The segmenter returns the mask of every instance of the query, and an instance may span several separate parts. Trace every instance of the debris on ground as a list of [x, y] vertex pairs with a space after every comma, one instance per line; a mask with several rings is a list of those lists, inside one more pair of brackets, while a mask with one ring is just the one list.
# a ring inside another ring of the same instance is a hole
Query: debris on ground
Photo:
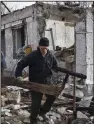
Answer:
[[[29, 118], [30, 114], [30, 108], [32, 101], [30, 99], [30, 94], [29, 90], [17, 87], [11, 86], [13, 87], [9, 86], [11, 87], [6, 87], [2, 88], [2, 95], [1, 97], [2, 101], [1, 114], [1, 118], [2, 124], [20, 124], [29, 124], [30, 122]], [[47, 122], [43, 122], [42, 120], [44, 119], [40, 116], [39, 117], [38, 116], [39, 120], [38, 124], [68, 124], [68, 122], [73, 120], [73, 111], [71, 110], [67, 110], [67, 107], [72, 107], [73, 105], [73, 99], [65, 98], [62, 93], [61, 93], [54, 103], [52, 107], [51, 111], [49, 111], [46, 115], [47, 119], [48, 118]], [[77, 90], [77, 97], [81, 99], [80, 102], [77, 102], [77, 105], [82, 106], [83, 105], [83, 101], [89, 101], [89, 104], [87, 103], [89, 105], [85, 105], [85, 106], [89, 106], [92, 99], [92, 95], [91, 97], [84, 97], [84, 93], [81, 91], [79, 91], [83, 89], [82, 87], [78, 89]], [[77, 114], [78, 117], [80, 118], [84, 117], [85, 119], [89, 119], [88, 114], [80, 111], [78, 111]], [[61, 92], [69, 94], [71, 93], [67, 92], [66, 88], [71, 87], [69, 86], [71, 85], [67, 84], [65, 89]], [[9, 96], [9, 92], [12, 96], [9, 97]], [[15, 96], [13, 99], [13, 95], [15, 94]], [[16, 92], [12, 92], [12, 90], [14, 91]], [[45, 100], [45, 96], [44, 99], [42, 100]], [[7, 93], [8, 95], [6, 95]], [[89, 115], [90, 117], [90, 114]]]
[[[21, 88], [16, 86], [9, 86], [3, 85], [3, 86], [1, 89], [1, 120], [2, 124], [29, 124], [30, 122], [29, 118], [30, 114], [30, 107], [32, 103], [30, 92], [28, 89]], [[46, 116], [48, 119], [47, 121], [43, 122], [43, 117], [39, 116], [38, 115], [38, 120], [39, 120], [37, 124], [71, 124], [69, 123], [76, 124], [74, 123], [78, 120], [73, 121], [73, 110], [66, 109], [69, 107], [73, 107], [73, 103], [74, 95], [73, 97], [74, 80], [72, 76], [69, 76], [69, 78], [66, 85], [64, 89], [57, 98], [53, 105], [51, 110], [46, 114]], [[59, 66], [63, 68], [65, 68], [72, 71], [74, 70], [74, 46], [73, 46], [69, 48], [58, 48], [57, 51], [52, 51], [56, 57], [59, 63]], [[79, 78], [75, 78], [76, 86], [76, 106], [81, 107], [90, 107], [91, 103], [94, 101], [93, 96], [86, 96], [87, 88], [84, 81]], [[54, 83], [58, 84], [63, 82], [65, 75], [66, 74], [59, 73], [61, 72], [57, 73], [53, 72], [53, 76], [52, 78]], [[92, 114], [89, 113], [91, 112], [87, 112], [77, 111], [77, 114], [78, 118], [82, 119], [83, 122], [83, 118], [87, 120], [92, 119]], [[43, 104], [45, 99], [45, 94], [42, 101]], [[28, 78], [29, 77], [26, 77], [26, 81]]]

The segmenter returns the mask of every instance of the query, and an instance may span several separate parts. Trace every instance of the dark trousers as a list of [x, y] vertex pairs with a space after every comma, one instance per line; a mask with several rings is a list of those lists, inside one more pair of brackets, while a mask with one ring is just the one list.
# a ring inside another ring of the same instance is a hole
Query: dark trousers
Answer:
[[37, 115], [40, 114], [46, 114], [46, 113], [50, 111], [48, 110], [50, 110], [52, 105], [56, 98], [55, 96], [47, 95], [45, 96], [47, 97], [45, 102], [43, 106], [41, 106], [41, 102], [43, 95], [43, 94], [38, 92], [32, 91], [31, 92], [32, 102], [31, 109], [31, 113], [30, 120], [35, 119], [36, 119]]

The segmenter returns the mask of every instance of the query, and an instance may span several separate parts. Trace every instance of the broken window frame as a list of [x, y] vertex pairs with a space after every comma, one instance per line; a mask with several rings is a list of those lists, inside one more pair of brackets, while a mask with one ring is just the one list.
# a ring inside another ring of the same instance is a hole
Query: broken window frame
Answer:
[[55, 49], [55, 45], [53, 35], [53, 29], [52, 28], [46, 29], [45, 28], [44, 36], [47, 31], [50, 32], [51, 37], [52, 41], [52, 47], [54, 51]]
[[[1, 32], [1, 50], [3, 53], [5, 57], [6, 55], [6, 47], [5, 34], [5, 29], [2, 29]], [[2, 42], [4, 42], [4, 47], [3, 45], [4, 49], [4, 51], [2, 47]], [[3, 40], [5, 41], [2, 41], [2, 37], [5, 39]], [[3, 32], [4, 34], [4, 36], [2, 36], [2, 34]]]
[[21, 48], [25, 45], [25, 36], [26, 38], [25, 33], [25, 29], [24, 25], [20, 24], [15, 26], [14, 26], [10, 29], [12, 29], [12, 33], [13, 43], [13, 59], [20, 59], [17, 54], [17, 40], [15, 39], [17, 39], [15, 36], [15, 32], [16, 30], [16, 35], [17, 37], [17, 30], [21, 29], [21, 31], [23, 27], [23, 34], [24, 34], [22, 38], [21, 40], [21, 44], [22, 43], [22, 39], [24, 40], [23, 43], [24, 41], [24, 45], [21, 46]]

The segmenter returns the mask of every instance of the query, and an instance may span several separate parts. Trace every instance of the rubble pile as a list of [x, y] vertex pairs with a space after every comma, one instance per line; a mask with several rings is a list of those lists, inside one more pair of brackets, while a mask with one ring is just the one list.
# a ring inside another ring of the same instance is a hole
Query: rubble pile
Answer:
[[[81, 107], [90, 107], [90, 106], [92, 102], [93, 97], [92, 93], [91, 95], [87, 92], [88, 90], [88, 88], [86, 84], [85, 85], [85, 81], [79, 78], [75, 78], [76, 89], [75, 93], [76, 92], [75, 94], [76, 98], [76, 106]], [[75, 67], [74, 69], [74, 50], [73, 46], [70, 48], [66, 48], [56, 51], [54, 51], [54, 55], [55, 55], [58, 61], [60, 67], [65, 68], [69, 70], [74, 71]], [[63, 106], [63, 107], [60, 107], [63, 108], [64, 108], [65, 105], [67, 107], [73, 107], [74, 98], [73, 94], [74, 86], [74, 77], [70, 76], [69, 75], [69, 79], [66, 85], [65, 86], [64, 90], [62, 91], [58, 98], [64, 100], [62, 101], [66, 101], [67, 105], [61, 104], [63, 103], [59, 104], [58, 102], [59, 106]], [[90, 121], [91, 120], [89, 120], [91, 116], [92, 119], [92, 117], [91, 113], [93, 112], [85, 111], [84, 112], [81, 110], [82, 111], [78, 110], [77, 111], [77, 117], [81, 119], [83, 119], [83, 118]], [[64, 76], [65, 75], [62, 75], [62, 79]], [[60, 110], [64, 111], [62, 109]], [[56, 104], [55, 106], [57, 106]]]
[[[62, 48], [55, 51], [53, 51], [53, 52], [56, 57], [58, 61], [59, 66], [63, 68], [65, 68], [71, 71], [75, 71], [74, 62], [75, 62], [74, 51], [74, 45], [69, 48]], [[79, 102], [80, 105], [85, 104], [84, 106], [87, 107], [90, 105], [90, 102], [93, 96], [92, 97], [92, 93], [91, 95], [86, 91], [88, 91], [87, 87], [88, 88], [86, 84], [85, 85], [85, 81], [79, 78], [75, 78], [76, 90], [76, 95], [75, 93], [76, 99], [76, 101]], [[73, 100], [73, 96], [74, 82], [74, 78], [73, 76], [69, 76], [69, 78], [67, 84], [66, 84], [64, 89], [60, 95], [59, 96], [60, 99], [64, 98], [62, 99], [66, 100]], [[57, 78], [60, 77], [60, 80], [63, 80], [65, 75], [61, 73], [55, 74], [58, 76], [56, 77], [54, 74], [54, 79], [55, 77]]]
[[[26, 89], [17, 87], [18, 86], [6, 86], [1, 88], [1, 120], [2, 124], [29, 124], [30, 122], [29, 118], [30, 114], [30, 107], [32, 103], [31, 97], [30, 95], [30, 91]], [[66, 84], [64, 89], [57, 98], [53, 105], [51, 109], [46, 115], [46, 116], [48, 119], [48, 120], [44, 122], [42, 117], [40, 116], [38, 116], [38, 120], [39, 120], [37, 124], [73, 124], [78, 120], [74, 121], [73, 120], [73, 110], [67, 108], [72, 107], [73, 109], [74, 98], [73, 94], [74, 86], [74, 77], [70, 76]], [[85, 81], [80, 79], [81, 78], [75, 78], [76, 88], [76, 95], [75, 93], [76, 99], [76, 106], [79, 107], [88, 107], [92, 105], [92, 101], [94, 101], [94, 100], [93, 96], [88, 95], [87, 90], [87, 86], [85, 85]], [[74, 50], [73, 46], [70, 48], [59, 49], [58, 51], [53, 51], [58, 61], [60, 67], [65, 68], [72, 71], [74, 70]], [[77, 113], [77, 118], [83, 119], [83, 117], [85, 121], [88, 120], [92, 120], [92, 113], [85, 111], [85, 112], [78, 110]], [[63, 83], [63, 82], [65, 75], [65, 74], [59, 72], [57, 73], [53, 72], [53, 83]], [[43, 104], [45, 99], [45, 94], [42, 101], [42, 105]]]
[[60, 50], [53, 51], [53, 53], [56, 57], [58, 61], [59, 66], [63, 68], [65, 68], [72, 71], [74, 70], [74, 60], [75, 62], [74, 57], [74, 46], [70, 46], [72, 47], [66, 48], [65, 47], [60, 49]]
[[[1, 96], [2, 100], [0, 101], [2, 101], [1, 108], [1, 118], [2, 124], [18, 124], [16, 123], [21, 124], [30, 123], [29, 117], [30, 115], [29, 110], [30, 112], [30, 107], [32, 102], [30, 98], [31, 97], [28, 90], [14, 86], [8, 86], [3, 88], [2, 87]], [[47, 122], [42, 122], [42, 120], [40, 116], [38, 117], [39, 119], [39, 124], [43, 123], [48, 124], [58, 124], [64, 122], [65, 124], [66, 120], [66, 107], [57, 107], [59, 103], [60, 104], [66, 104], [65, 101], [63, 101], [59, 99], [57, 99], [53, 105], [53, 106], [50, 112], [48, 112], [46, 116], [47, 116], [48, 120]], [[42, 102], [43, 103], [45, 98], [44, 98]], [[69, 114], [71, 113], [69, 112], [68, 112]], [[65, 116], [64, 114], [65, 112]]]
[[[66, 68], [67, 70], [74, 71], [75, 67], [74, 69], [74, 60], [75, 62], [74, 57], [75, 59], [74, 54], [74, 46], [69, 47], [71, 48], [63, 48], [59, 50], [55, 51], [53, 51], [53, 52], [56, 57], [58, 61], [59, 66], [63, 68]], [[85, 97], [86, 95], [87, 97], [87, 88], [85, 84], [85, 81], [80, 79], [81, 78], [75, 78], [76, 86], [76, 95], [75, 93], [76, 97], [76, 100], [79, 101]], [[67, 83], [68, 84], [66, 84], [64, 89], [60, 95], [59, 98], [63, 98], [64, 96], [64, 100], [66, 99], [70, 100], [68, 99], [73, 99], [73, 95], [74, 83], [74, 77], [70, 76], [69, 75], [69, 79]], [[59, 82], [63, 80], [65, 75], [63, 73], [59, 73], [57, 74], [56, 72], [56, 76], [54, 73], [54, 78], [57, 78], [57, 80], [60, 80]], [[59, 78], [60, 76], [60, 79]]]
[[[29, 91], [29, 90], [21, 88], [14, 86], [9, 86], [2, 88], [1, 95], [2, 102], [1, 111], [1, 120], [2, 124], [20, 124], [29, 124], [30, 122], [29, 118], [30, 114], [30, 107], [32, 102], [30, 98], [31, 97]], [[38, 116], [38, 120], [39, 120], [38, 124], [67, 124], [73, 120], [73, 111], [71, 110], [67, 110], [67, 107], [72, 107], [73, 105], [73, 99], [66, 98], [61, 94], [66, 91], [67, 93], [67, 90], [66, 90], [68, 83], [65, 88], [56, 100], [53, 105], [51, 111], [46, 114], [48, 120], [44, 122], [43, 121], [41, 116]], [[89, 117], [85, 113], [78, 111], [77, 114], [78, 117], [81, 118], [89, 119]], [[82, 98], [84, 93], [77, 90], [77, 97]], [[76, 103], [80, 105], [84, 105], [83, 102], [83, 101]], [[44, 103], [45, 98], [44, 96], [42, 103]], [[89, 97], [89, 101], [91, 101], [92, 97]], [[88, 100], [88, 98], [83, 98], [86, 100]]]
[[15, 124], [19, 123], [17, 124], [22, 124], [22, 120], [23, 121], [26, 115], [26, 117], [29, 116], [29, 112], [26, 110], [24, 110], [24, 108], [28, 108], [29, 105], [23, 103], [22, 101], [23, 97], [21, 95], [25, 93], [27, 93], [28, 90], [26, 89], [21, 88], [14, 86], [6, 86], [8, 87], [1, 88], [1, 120], [2, 124], [4, 123], [5, 124], [5, 123], [8, 124]]

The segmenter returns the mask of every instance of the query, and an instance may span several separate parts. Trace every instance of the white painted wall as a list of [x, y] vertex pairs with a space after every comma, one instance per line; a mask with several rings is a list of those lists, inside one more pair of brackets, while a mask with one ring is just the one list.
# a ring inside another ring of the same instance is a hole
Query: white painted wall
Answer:
[[27, 25], [27, 40], [29, 41], [27, 41], [29, 45], [32, 45], [33, 49], [37, 49], [36, 48], [38, 44], [39, 36], [37, 30], [37, 21], [33, 20], [31, 17], [26, 19]]
[[7, 65], [7, 70], [12, 71], [14, 66], [15, 66], [16, 62], [17, 61], [13, 59], [13, 43], [12, 36], [12, 32], [11, 28], [7, 28], [5, 31], [5, 35], [6, 47], [6, 59], [5, 57]]
[[86, 23], [87, 21], [86, 26], [87, 31], [86, 38], [86, 46], [87, 50], [86, 55], [87, 71], [87, 78], [86, 83], [89, 84], [93, 84], [94, 81], [93, 80], [94, 73], [93, 72], [94, 65], [93, 60], [94, 59], [93, 56], [94, 52], [93, 54], [94, 51], [93, 50], [94, 45], [93, 42], [94, 38], [93, 40], [93, 15], [92, 10], [87, 10]]
[[83, 73], [81, 74], [85, 74], [87, 75], [86, 84], [93, 84], [94, 80], [93, 79], [94, 74], [93, 71], [94, 66], [93, 59], [93, 53], [94, 55], [93, 50], [94, 45], [93, 42], [94, 42], [93, 35], [94, 31], [93, 30], [93, 17], [92, 10], [88, 9], [87, 8], [86, 14], [86, 18], [82, 21], [77, 23], [76, 26], [76, 72]]
[[[65, 27], [65, 23], [60, 21], [54, 20], [49, 20], [49, 18], [46, 22], [46, 29], [48, 29], [52, 28], [54, 41], [56, 47], [57, 45], [61, 47], [66, 47], [67, 48], [73, 45], [74, 43], [74, 27], [66, 26]], [[50, 31], [49, 34], [47, 30], [45, 33], [46, 38], [47, 36], [51, 42], [50, 45], [50, 49], [54, 49], [53, 48], [52, 46], [51, 48], [52, 42], [50, 34]]]
[[76, 42], [76, 72], [83, 73], [81, 74], [86, 74], [86, 38], [85, 34], [86, 36], [85, 31], [85, 19], [82, 23], [82, 21], [77, 23], [75, 28]]

